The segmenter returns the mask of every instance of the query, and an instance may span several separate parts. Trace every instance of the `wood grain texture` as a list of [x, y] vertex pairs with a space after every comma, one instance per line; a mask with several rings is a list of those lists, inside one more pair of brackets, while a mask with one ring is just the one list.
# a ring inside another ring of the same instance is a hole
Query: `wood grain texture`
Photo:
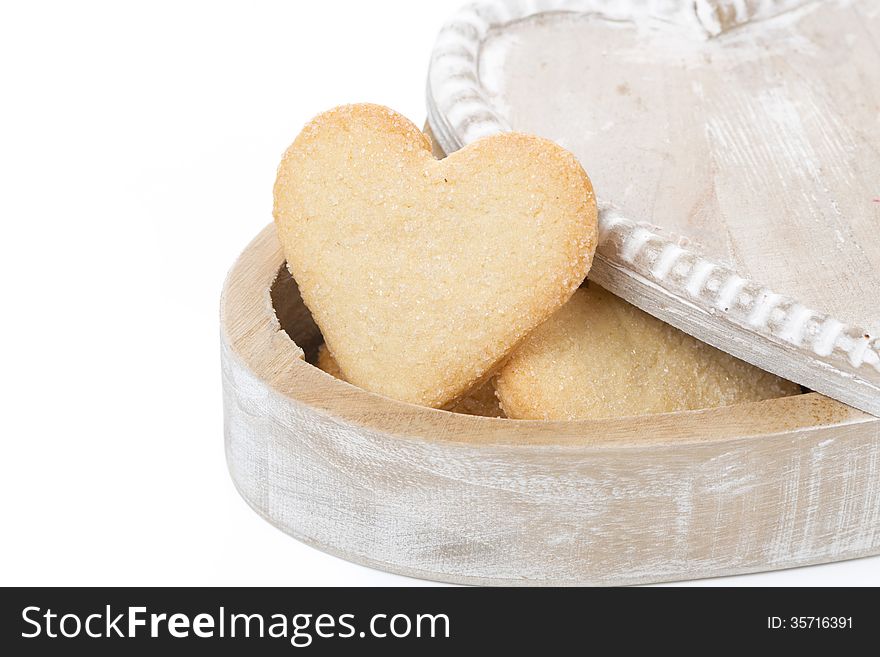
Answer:
[[221, 302], [221, 336], [226, 448], [229, 470], [241, 494], [260, 515], [295, 538], [347, 559], [397, 573], [454, 582], [488, 584], [629, 584], [741, 573], [851, 558], [880, 552], [880, 420], [817, 394], [701, 411], [599, 421], [539, 422], [465, 416], [393, 401], [340, 382], [307, 363], [291, 337], [316, 348], [321, 338], [287, 275], [273, 228], [268, 226], [248, 247], [228, 275]]
[[591, 276], [619, 296], [704, 341], [770, 371], [880, 416], [880, 189], [876, 172], [880, 171], [880, 40], [880, 4], [865, 0], [661, 3], [548, 0], [499, 2], [491, 0], [468, 7], [440, 31], [429, 75], [429, 121], [441, 147], [448, 152], [492, 132], [515, 129], [552, 138], [576, 153], [593, 180], [600, 203], [600, 242]]

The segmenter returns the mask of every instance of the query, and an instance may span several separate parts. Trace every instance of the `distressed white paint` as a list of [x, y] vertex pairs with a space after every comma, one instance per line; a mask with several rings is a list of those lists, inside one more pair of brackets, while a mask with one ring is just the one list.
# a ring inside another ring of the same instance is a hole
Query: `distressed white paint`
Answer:
[[230, 473], [244, 499], [267, 520], [298, 539], [347, 559], [397, 573], [455, 582], [505, 584], [628, 584], [753, 572], [880, 553], [880, 420], [816, 394], [703, 411], [597, 421], [539, 422], [472, 417], [404, 404], [363, 391], [326, 375], [302, 360], [302, 352], [282, 329], [275, 312], [308, 352], [320, 339], [293, 286], [283, 290], [272, 309], [269, 290], [284, 261], [271, 225], [250, 245], [228, 275], [221, 303], [221, 343], [226, 449]]
[[[563, 142], [583, 161], [601, 201], [599, 247], [591, 276], [628, 301], [725, 351], [869, 412], [880, 414], [880, 232], [880, 179], [880, 113], [880, 14], [872, 0], [803, 1], [707, 0], [696, 2], [569, 0], [487, 1], [467, 11], [482, 18], [478, 31], [457, 16], [442, 30], [429, 73], [429, 122], [443, 150], [456, 149], [478, 134], [515, 128]], [[469, 111], [456, 111], [464, 96]], [[446, 52], [470, 54], [446, 59]], [[851, 35], [844, 47], [839, 35]]]

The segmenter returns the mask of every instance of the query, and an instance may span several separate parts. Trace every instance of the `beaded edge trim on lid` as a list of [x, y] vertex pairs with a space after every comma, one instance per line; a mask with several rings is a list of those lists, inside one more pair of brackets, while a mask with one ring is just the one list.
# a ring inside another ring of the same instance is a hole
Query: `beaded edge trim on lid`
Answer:
[[[608, 204], [600, 204], [599, 221], [600, 242], [590, 277], [622, 297], [687, 332], [701, 329], [700, 339], [756, 365], [876, 415], [880, 415], [880, 338], [778, 293], [661, 235], [651, 226], [624, 216]], [[427, 88], [429, 125], [443, 151], [449, 153], [484, 136], [512, 129], [491, 105], [481, 86], [478, 72], [480, 47], [490, 31], [542, 13], [559, 12], [600, 14], [609, 18], [673, 24], [705, 40], [744, 22], [772, 17], [790, 9], [813, 3], [802, 0], [698, 0], [692, 4], [665, 0], [633, 0], [624, 3], [605, 0], [486, 0], [465, 7], [441, 29], [432, 53]]]

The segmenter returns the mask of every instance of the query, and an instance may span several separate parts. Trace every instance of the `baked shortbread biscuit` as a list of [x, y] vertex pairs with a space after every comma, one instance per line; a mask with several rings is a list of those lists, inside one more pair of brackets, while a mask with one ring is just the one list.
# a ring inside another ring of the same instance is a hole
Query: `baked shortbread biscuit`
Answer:
[[520, 419], [594, 419], [706, 408], [792, 395], [800, 391], [799, 386], [761, 370], [697, 340], [631, 305], [591, 282], [576, 292], [570, 301], [549, 320], [533, 332], [500, 371], [495, 381], [496, 392], [508, 417]]
[[[452, 412], [485, 417], [505, 417], [494, 391], [494, 387], [491, 381], [487, 381], [468, 393], [458, 401], [453, 403], [448, 409]], [[316, 363], [321, 370], [341, 380], [346, 381], [346, 377], [339, 367], [336, 361], [326, 345], [322, 344], [319, 348]]]
[[351, 384], [401, 400], [441, 408], [487, 380], [509, 353], [538, 325], [566, 302], [588, 272], [597, 241], [596, 206], [591, 183], [574, 156], [551, 141], [512, 132], [484, 138], [441, 160], [434, 159], [428, 139], [408, 120], [389, 109], [374, 105], [349, 105], [321, 114], [306, 126], [282, 158], [274, 191], [274, 217], [288, 266], [329, 347]]

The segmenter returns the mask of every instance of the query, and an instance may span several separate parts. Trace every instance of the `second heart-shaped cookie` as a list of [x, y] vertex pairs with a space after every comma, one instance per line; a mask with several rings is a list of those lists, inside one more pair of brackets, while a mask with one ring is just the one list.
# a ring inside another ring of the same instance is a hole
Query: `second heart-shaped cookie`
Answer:
[[282, 158], [274, 191], [274, 217], [289, 269], [347, 380], [365, 389], [424, 406], [444, 407], [487, 378], [532, 330], [568, 300], [589, 271], [597, 240], [597, 212], [591, 182], [572, 154], [550, 141], [512, 132], [484, 138], [440, 161], [433, 157], [429, 141], [414, 124], [386, 107], [363, 104], [343, 106], [319, 115], [306, 126]]

